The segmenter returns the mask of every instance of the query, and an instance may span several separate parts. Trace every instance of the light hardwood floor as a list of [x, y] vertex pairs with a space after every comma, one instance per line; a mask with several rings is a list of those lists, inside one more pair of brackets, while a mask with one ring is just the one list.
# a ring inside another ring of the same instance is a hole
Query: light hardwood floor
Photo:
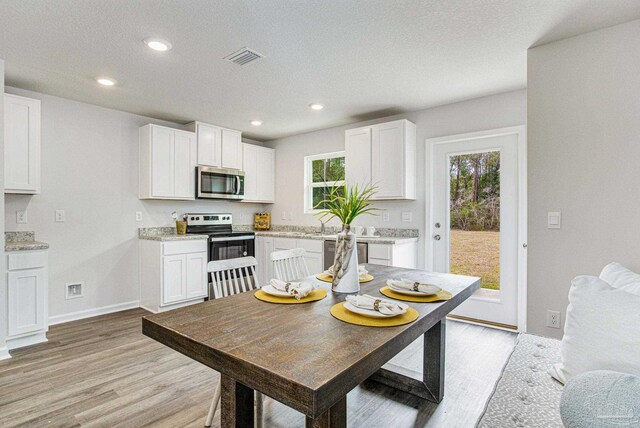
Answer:
[[[0, 426], [57, 427], [93, 426], [98, 427], [202, 427], [218, 376], [216, 372], [142, 335], [140, 317], [148, 313], [141, 308], [50, 327], [48, 343], [13, 351], [11, 360], [0, 361]], [[445, 399], [438, 406], [424, 401], [368, 380], [347, 396], [349, 427], [473, 427], [515, 342], [516, 334], [448, 320], [447, 330]], [[266, 397], [264, 411], [264, 427], [304, 427], [304, 416]], [[417, 340], [392, 361], [417, 370], [421, 367], [421, 343]], [[214, 419], [214, 426], [219, 426], [219, 410]]]

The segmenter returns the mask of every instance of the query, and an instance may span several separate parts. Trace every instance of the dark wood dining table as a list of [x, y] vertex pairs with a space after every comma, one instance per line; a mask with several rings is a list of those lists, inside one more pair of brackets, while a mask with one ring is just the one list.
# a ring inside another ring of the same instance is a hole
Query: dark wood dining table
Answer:
[[[258, 300], [252, 291], [144, 317], [142, 321], [143, 333], [173, 349], [220, 372], [222, 385], [221, 410], [221, 426], [226, 427], [254, 427], [254, 389], [306, 415], [306, 427], [346, 427], [346, 394], [368, 378], [433, 402], [440, 402], [444, 397], [445, 344], [445, 319], [448, 314], [473, 294], [480, 286], [480, 278], [368, 264], [366, 268], [376, 279], [361, 285], [361, 294], [384, 297], [379, 291], [389, 279], [404, 279], [433, 283], [452, 293], [451, 300], [433, 303], [407, 303], [419, 312], [419, 319], [409, 324], [393, 327], [371, 327], [348, 324], [333, 317], [329, 311], [333, 305], [344, 300], [346, 296], [332, 293], [328, 284], [311, 277], [306, 279], [328, 290], [327, 298], [319, 301], [301, 304], [275, 304]], [[386, 363], [423, 334], [423, 372], [419, 373]]]

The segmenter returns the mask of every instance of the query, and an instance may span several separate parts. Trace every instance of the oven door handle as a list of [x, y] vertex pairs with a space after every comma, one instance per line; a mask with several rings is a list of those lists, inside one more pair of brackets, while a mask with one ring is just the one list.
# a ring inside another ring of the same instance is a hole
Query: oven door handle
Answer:
[[255, 238], [254, 236], [249, 235], [245, 236], [225, 237], [211, 237], [208, 242], [220, 242], [233, 241], [250, 240], [254, 240]]

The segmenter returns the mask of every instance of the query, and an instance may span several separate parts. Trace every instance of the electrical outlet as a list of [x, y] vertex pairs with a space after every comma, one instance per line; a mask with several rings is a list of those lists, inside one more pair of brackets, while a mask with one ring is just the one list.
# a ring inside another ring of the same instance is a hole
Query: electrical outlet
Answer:
[[412, 212], [402, 212], [402, 221], [405, 222], [412, 222]]
[[135, 220], [139, 222], [143, 220], [143, 216], [142, 212], [138, 211], [135, 214]]
[[71, 299], [83, 297], [83, 283], [81, 282], [77, 282], [75, 283], [68, 283], [64, 286], [66, 286], [66, 299]]
[[27, 222], [27, 212], [25, 211], [16, 211], [16, 223], [19, 224], [26, 224]]
[[559, 329], [561, 325], [561, 316], [559, 311], [555, 311], [549, 310], [547, 312], [547, 321], [546, 323], [547, 327], [555, 328]]
[[55, 210], [55, 221], [61, 223], [65, 222], [66, 220], [66, 214], [64, 210]]
[[283, 210], [281, 219], [283, 220], [287, 220], [287, 213], [288, 212], [284, 211]]
[[383, 212], [382, 216], [382, 220], [386, 222], [387, 222], [391, 219], [390, 218], [389, 212], [385, 212], [387, 211]]

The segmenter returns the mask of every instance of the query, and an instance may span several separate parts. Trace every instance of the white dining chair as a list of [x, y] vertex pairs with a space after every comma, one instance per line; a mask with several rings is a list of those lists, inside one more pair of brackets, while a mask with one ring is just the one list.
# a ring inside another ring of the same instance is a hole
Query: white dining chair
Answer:
[[[255, 290], [261, 287], [260, 286], [256, 273], [257, 260], [253, 257], [244, 257], [240, 258], [208, 262], [207, 268], [211, 281], [211, 288], [209, 294], [210, 298], [218, 299], [244, 292]], [[221, 392], [221, 382], [218, 381], [204, 427], [210, 427], [217, 408], [220, 402]], [[262, 428], [262, 409], [263, 399], [262, 394], [256, 391], [255, 396], [256, 403], [255, 416], [256, 421], [255, 426], [258, 428]]]
[[304, 258], [306, 253], [304, 249], [300, 248], [295, 248], [295, 249], [276, 251], [271, 253], [271, 259], [273, 263], [275, 278], [284, 281], [290, 281], [299, 280], [310, 275]]

